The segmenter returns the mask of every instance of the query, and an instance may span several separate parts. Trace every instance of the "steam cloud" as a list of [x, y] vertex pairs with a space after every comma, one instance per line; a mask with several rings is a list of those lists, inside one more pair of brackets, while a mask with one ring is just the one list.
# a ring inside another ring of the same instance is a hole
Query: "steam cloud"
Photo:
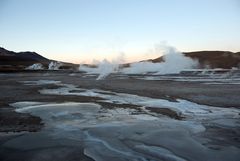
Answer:
[[90, 74], [99, 74], [98, 78], [96, 79], [99, 80], [104, 79], [106, 77], [110, 74], [113, 73], [117, 73], [119, 70], [119, 65], [125, 62], [125, 57], [124, 53], [121, 53], [117, 58], [112, 60], [111, 62], [106, 59], [105, 59], [102, 61], [93, 60], [96, 67], [90, 67], [85, 65], [81, 65], [80, 63], [79, 69], [80, 71], [84, 71]]
[[163, 59], [162, 62], [156, 63], [155, 63], [148, 61], [132, 63], [129, 67], [120, 67], [121, 65], [124, 61], [124, 56], [123, 54], [114, 60], [111, 61], [111, 62], [105, 59], [101, 62], [95, 61], [96, 67], [94, 68], [89, 67], [82, 65], [81, 64], [79, 70], [84, 71], [90, 74], [99, 74], [97, 80], [103, 79], [112, 73], [133, 74], [145, 74], [150, 73], [158, 75], [163, 74], [171, 74], [178, 73], [184, 70], [196, 68], [198, 65], [198, 61], [192, 59], [188, 57], [185, 57], [182, 53], [178, 51], [173, 47], [164, 45], [160, 45], [157, 49], [158, 56], [159, 56], [163, 55]]
[[25, 68], [28, 70], [43, 70], [44, 68], [44, 67], [41, 63], [38, 63], [31, 65]]
[[128, 74], [140, 74], [153, 73], [157, 75], [160, 74], [173, 74], [181, 72], [183, 70], [188, 69], [192, 69], [197, 67], [199, 62], [188, 57], [185, 57], [181, 52], [177, 51], [174, 47], [166, 46], [162, 46], [159, 52], [161, 51], [161, 53], [159, 53], [163, 55], [163, 62], [155, 63], [150, 62], [148, 61], [142, 62], [132, 63], [129, 68], [127, 68], [123, 69], [123, 73]]
[[59, 70], [59, 69], [63, 64], [61, 62], [57, 62], [53, 61], [49, 63], [48, 68], [50, 70]]

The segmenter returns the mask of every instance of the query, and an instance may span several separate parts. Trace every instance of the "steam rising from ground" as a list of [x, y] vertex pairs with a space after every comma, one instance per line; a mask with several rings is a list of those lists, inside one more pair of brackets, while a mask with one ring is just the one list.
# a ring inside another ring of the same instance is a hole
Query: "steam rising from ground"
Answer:
[[119, 64], [115, 64], [111, 62], [106, 59], [104, 59], [104, 60], [100, 62], [97, 65], [96, 63], [96, 67], [92, 68], [91, 67], [85, 66], [80, 65], [79, 69], [87, 72], [90, 74], [99, 74], [98, 78], [96, 79], [98, 80], [103, 79], [107, 76], [112, 73], [116, 73], [117, 72], [119, 68]]
[[[62, 65], [63, 67], [63, 63], [54, 61], [51, 61], [48, 66], [48, 70], [59, 70]], [[34, 64], [29, 66], [24, 69], [28, 70], [42, 70], [47, 69], [40, 63], [36, 63]]]
[[40, 70], [44, 69], [44, 66], [40, 63], [36, 63], [32, 65], [31, 65], [25, 68], [28, 70]]
[[160, 45], [156, 52], [158, 52], [158, 57], [163, 56], [162, 58], [163, 58], [161, 62], [156, 63], [150, 62], [152, 61], [147, 61], [132, 63], [127, 67], [123, 65], [124, 61], [124, 55], [120, 55], [118, 58], [108, 62], [107, 58], [100, 62], [96, 61], [94, 69], [93, 67], [92, 67], [81, 65], [80, 66], [79, 70], [84, 71], [90, 74], [99, 74], [99, 76], [97, 80], [105, 78], [107, 76], [112, 73], [134, 74], [145, 74], [150, 73], [158, 75], [159, 74], [172, 74], [181, 72], [183, 70], [196, 68], [198, 65], [198, 61], [192, 59], [188, 57], [185, 57], [181, 52], [177, 51], [174, 47], [168, 46], [164, 46]]
[[134, 63], [131, 64], [129, 68], [125, 68], [123, 69], [123, 73], [128, 74], [144, 74], [148, 73], [161, 74], [172, 74], [181, 72], [182, 70], [196, 68], [198, 64], [198, 62], [188, 57], [186, 57], [180, 52], [175, 49], [176, 48], [170, 47], [165, 47], [161, 54], [160, 52], [159, 55], [162, 54], [163, 56], [163, 58], [162, 62], [157, 63], [153, 63], [149, 61], [140, 62]]
[[117, 58], [112, 60], [113, 61], [107, 61], [109, 60], [105, 59], [102, 61], [100, 61], [94, 60], [93, 65], [94, 63], [94, 67], [90, 67], [85, 65], [80, 65], [79, 70], [84, 71], [90, 74], [99, 74], [97, 80], [103, 79], [107, 76], [112, 73], [117, 73], [119, 70], [120, 63], [121, 64], [125, 62], [125, 58], [124, 53], [121, 53]]
[[51, 70], [59, 70], [59, 69], [63, 64], [61, 62], [57, 62], [53, 61], [48, 65], [48, 69]]

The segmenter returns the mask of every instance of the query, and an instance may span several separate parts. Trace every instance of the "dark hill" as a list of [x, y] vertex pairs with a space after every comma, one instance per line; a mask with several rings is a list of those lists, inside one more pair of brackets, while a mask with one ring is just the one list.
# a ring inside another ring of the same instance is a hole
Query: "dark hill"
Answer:
[[[226, 51], [198, 51], [194, 52], [184, 52], [183, 54], [186, 56], [199, 61], [199, 67], [202, 68], [206, 67], [213, 68], [219, 68], [230, 69], [233, 67], [239, 67], [240, 65], [240, 52], [232, 53], [234, 52]], [[154, 63], [162, 62], [163, 61], [163, 57], [162, 56], [155, 59], [151, 59], [146, 61], [150, 61]]]
[[198, 51], [196, 52], [189, 52], [183, 53], [187, 56], [193, 59], [197, 59], [199, 62], [201, 66], [201, 67], [208, 66], [212, 68], [220, 68], [229, 69], [233, 67], [239, 67], [240, 63], [240, 52], [235, 53], [227, 51]]
[[34, 52], [28, 52], [30, 51], [24, 52], [18, 52], [9, 51], [3, 48], [0, 48], [0, 65], [3, 66], [8, 67], [6, 66], [11, 66], [15, 68], [17, 67], [22, 68], [23, 68], [27, 66], [31, 65], [35, 63], [40, 63], [44, 65], [47, 65], [50, 61], [50, 60]]
[[[40, 63], [46, 68], [44, 69], [48, 69], [48, 66], [50, 62], [57, 62], [54, 60], [50, 60], [46, 58], [35, 52], [28, 52], [30, 51], [22, 52], [16, 52], [10, 51], [0, 47], [0, 71], [19, 70], [23, 70], [27, 67], [36, 63]], [[78, 69], [78, 65], [76, 64], [61, 62], [62, 64], [60, 68], [60, 69], [71, 70], [76, 70]]]

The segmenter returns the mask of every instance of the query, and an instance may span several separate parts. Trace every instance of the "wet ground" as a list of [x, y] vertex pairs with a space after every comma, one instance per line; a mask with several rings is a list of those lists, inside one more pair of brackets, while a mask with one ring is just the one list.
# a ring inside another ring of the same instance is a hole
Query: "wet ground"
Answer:
[[97, 76], [80, 73], [60, 72], [49, 72], [25, 73], [18, 73], [0, 74], [0, 126], [0, 160], [16, 161], [21, 160], [31, 161], [46, 160], [66, 160], [70, 161], [81, 160], [160, 160], [228, 160], [238, 161], [240, 157], [240, 80], [238, 74], [220, 75], [216, 74], [156, 76], [122, 75], [111, 75], [103, 80], [96, 80]]

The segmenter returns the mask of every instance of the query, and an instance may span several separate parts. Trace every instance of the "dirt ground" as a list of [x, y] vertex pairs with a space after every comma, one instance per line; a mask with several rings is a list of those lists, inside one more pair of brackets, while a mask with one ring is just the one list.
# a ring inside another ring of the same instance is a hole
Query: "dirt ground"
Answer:
[[[8, 104], [20, 101], [54, 102], [95, 102], [101, 98], [77, 96], [65, 96], [43, 95], [37, 91], [43, 88], [57, 88], [57, 85], [52, 85], [37, 86], [23, 85], [22, 81], [52, 80], [59, 81], [68, 84], [73, 84], [81, 88], [100, 89], [117, 92], [126, 93], [155, 98], [161, 98], [175, 101], [174, 100], [179, 98], [191, 101], [196, 103], [226, 108], [231, 107], [240, 107], [240, 85], [223, 84], [215, 85], [203, 84], [198, 82], [164, 81], [160, 80], [156, 81], [148, 80], [142, 80], [129, 77], [125, 77], [124, 79], [119, 79], [119, 76], [112, 75], [103, 80], [95, 80], [96, 76], [87, 76], [81, 73], [75, 73], [72, 77], [70, 72], [40, 72], [36, 73], [32, 72], [23, 73], [19, 73], [1, 74], [0, 85], [1, 92], [0, 93], [0, 131], [19, 131], [21, 129], [29, 131], [35, 131], [40, 129], [42, 125], [40, 119], [28, 114], [17, 114]], [[104, 106], [111, 107], [111, 104], [104, 103]], [[30, 122], [26, 119], [29, 118]], [[36, 124], [36, 127], [32, 126]]]
[[[197, 82], [172, 81], [160, 80], [146, 80], [136, 79], [135, 77], [127, 76], [123, 77], [118, 75], [111, 75], [103, 80], [96, 80], [96, 76], [87, 76], [82, 73], [60, 72], [36, 72], [38, 73], [30, 72], [20, 72], [18, 73], [6, 73], [0, 74], [0, 132], [17, 132], [26, 131], [33, 132], [40, 131], [44, 126], [44, 124], [39, 117], [24, 113], [16, 113], [13, 108], [9, 104], [22, 101], [51, 102], [61, 103], [64, 102], [95, 102], [102, 99], [97, 97], [62, 95], [44, 95], [39, 93], [39, 90], [47, 88], [56, 88], [59, 86], [53, 84], [37, 86], [39, 85], [24, 85], [23, 81], [53, 80], [60, 81], [64, 84], [73, 84], [80, 88], [91, 89], [99, 89], [122, 93], [126, 93], [154, 98], [166, 99], [172, 101], [176, 101], [176, 99], [182, 99], [191, 101], [200, 104], [226, 108], [233, 107], [240, 108], [240, 84], [205, 84]], [[215, 136], [219, 131], [223, 133], [223, 137], [228, 138], [222, 143], [239, 145], [240, 134], [239, 129], [233, 130], [231, 129], [230, 135], [228, 130], [217, 127], [207, 127], [206, 135]], [[148, 107], [149, 110], [160, 113], [179, 120], [183, 118], [169, 109], [157, 109], [153, 107]], [[0, 135], [0, 144], [2, 144], [11, 138], [16, 137], [21, 134], [15, 133], [18, 135]], [[82, 151], [77, 157], [69, 160], [76, 160], [80, 158], [84, 160], [92, 160], [84, 155]], [[75, 147], [71, 150], [62, 148], [62, 152], [66, 151], [70, 153], [68, 158], [76, 153]], [[110, 103], [101, 103], [101, 105], [106, 108], [110, 108], [117, 107], [114, 104]], [[117, 105], [119, 107], [137, 108], [133, 105], [124, 104], [122, 105]], [[213, 140], [219, 142], [222, 138], [214, 138]], [[4, 149], [6, 154], [11, 153], [12, 149], [9, 153], [6, 148]], [[21, 155], [22, 158], [26, 158], [27, 154], [25, 156]], [[17, 158], [12, 158], [13, 160]]]

